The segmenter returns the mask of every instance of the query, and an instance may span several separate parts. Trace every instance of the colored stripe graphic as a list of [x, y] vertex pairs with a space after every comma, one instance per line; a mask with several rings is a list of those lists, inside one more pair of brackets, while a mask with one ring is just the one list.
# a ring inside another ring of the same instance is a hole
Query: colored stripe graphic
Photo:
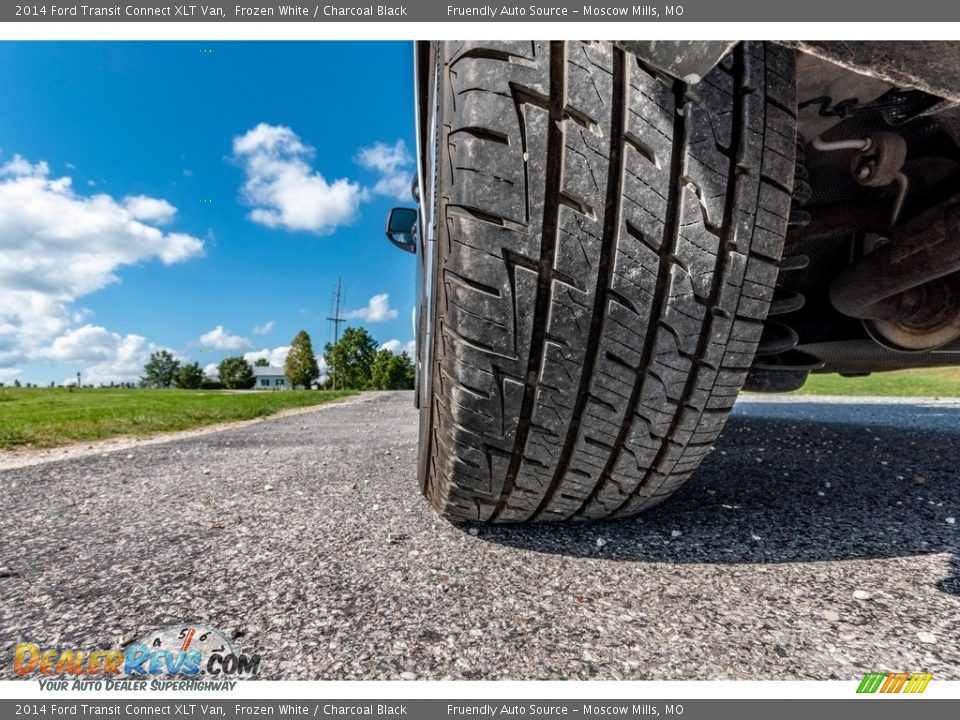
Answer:
[[919, 693], [923, 693], [932, 676], [930, 673], [914, 673], [911, 677], [904, 692], [917, 694]]
[[904, 686], [907, 682], [913, 676], [907, 673], [901, 673], [895, 689], [892, 691], [899, 693]]
[[889, 694], [903, 693], [916, 694], [923, 693], [932, 678], [932, 673], [866, 673], [855, 692], [863, 694], [870, 694], [874, 693]]
[[894, 676], [890, 686], [887, 691], [889, 693], [899, 693], [907, 681], [911, 676], [907, 673], [899, 673]]

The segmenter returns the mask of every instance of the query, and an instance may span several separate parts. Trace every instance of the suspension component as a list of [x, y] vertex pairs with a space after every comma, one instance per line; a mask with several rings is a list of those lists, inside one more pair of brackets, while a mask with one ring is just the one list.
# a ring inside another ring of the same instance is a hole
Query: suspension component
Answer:
[[[805, 302], [804, 294], [782, 287], [783, 273], [805, 269], [809, 264], [809, 258], [803, 254], [783, 257], [780, 264], [778, 282], [759, 341], [756, 356], [747, 375], [745, 389], [757, 392], [786, 392], [801, 388], [811, 371], [821, 368], [823, 364], [818, 358], [796, 349], [800, 339], [795, 330], [783, 321], [769, 318], [788, 315], [801, 309]], [[805, 162], [806, 158], [803, 143], [799, 141], [797, 149], [793, 195], [787, 232], [800, 230], [811, 222], [811, 216], [804, 208], [813, 195]]]
[[[801, 388], [811, 372], [823, 367], [824, 363], [817, 358], [796, 348], [799, 343], [799, 336], [789, 325], [780, 320], [771, 320], [770, 316], [786, 315], [800, 309], [804, 303], [804, 296], [800, 293], [782, 288], [778, 283], [761, 335], [756, 357], [748, 373], [745, 388], [757, 392], [787, 392]], [[804, 254], [785, 257], [780, 266], [781, 278], [784, 272], [802, 270], [809, 264], [809, 260]]]
[[[796, 150], [796, 155], [793, 190], [791, 206], [788, 222], [788, 232], [804, 228], [811, 223], [812, 218], [809, 212], [803, 209], [813, 197], [813, 190], [809, 178], [809, 172], [806, 165], [806, 153], [803, 142], [798, 140]], [[780, 269], [784, 269], [783, 261]]]
[[866, 145], [853, 154], [850, 164], [850, 171], [859, 183], [868, 187], [883, 187], [896, 181], [906, 160], [907, 150], [906, 141], [898, 134], [887, 132], [876, 132], [865, 139]]
[[873, 188], [885, 187], [896, 182], [898, 189], [889, 224], [891, 229], [896, 226], [909, 188], [909, 180], [902, 170], [906, 161], [907, 153], [906, 141], [898, 134], [887, 132], [877, 132], [865, 138], [866, 145], [852, 156], [850, 163], [850, 171], [859, 184]]
[[850, 163], [850, 172], [858, 183], [866, 187], [876, 188], [885, 187], [893, 183], [898, 184], [898, 190], [892, 211], [889, 225], [891, 229], [897, 224], [909, 187], [908, 177], [902, 171], [907, 155], [907, 144], [901, 135], [889, 132], [876, 132], [866, 137], [833, 141], [824, 140], [820, 135], [811, 142], [811, 148], [823, 152], [854, 150]]
[[960, 338], [960, 205], [960, 195], [917, 216], [896, 230], [887, 242], [879, 243], [836, 277], [831, 285], [830, 296], [833, 304], [842, 314], [862, 319], [868, 332], [877, 342], [891, 349], [903, 351], [925, 351], [939, 348]]

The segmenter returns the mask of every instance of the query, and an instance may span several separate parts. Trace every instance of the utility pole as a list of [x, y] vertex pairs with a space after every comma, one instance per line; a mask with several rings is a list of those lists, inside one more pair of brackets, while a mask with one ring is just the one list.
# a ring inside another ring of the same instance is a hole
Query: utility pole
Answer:
[[[339, 326], [346, 321], [340, 314], [342, 295], [342, 286], [341, 279], [338, 278], [335, 294], [333, 315], [327, 318], [333, 324], [334, 334], [334, 347], [339, 339]], [[330, 371], [332, 378], [333, 389], [336, 390], [337, 378], [335, 368], [331, 367]]]
[[327, 318], [333, 324], [334, 330], [334, 344], [338, 343], [339, 335], [339, 326], [346, 321], [340, 314], [342, 288], [341, 283], [341, 279], [338, 278], [337, 287], [336, 285], [334, 304], [335, 308], [332, 316]]

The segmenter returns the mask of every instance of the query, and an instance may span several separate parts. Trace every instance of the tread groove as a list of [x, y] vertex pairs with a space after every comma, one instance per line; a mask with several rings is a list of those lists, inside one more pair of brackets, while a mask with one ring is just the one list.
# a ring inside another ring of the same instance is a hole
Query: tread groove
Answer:
[[[673, 251], [679, 237], [681, 222], [680, 200], [682, 189], [682, 172], [684, 168], [684, 151], [687, 145], [685, 113], [681, 112], [684, 104], [684, 85], [677, 81], [672, 88], [677, 108], [671, 153], [671, 174], [663, 243], [658, 254], [657, 284], [649, 317], [659, 322], [665, 305]], [[643, 370], [649, 366], [654, 353], [657, 333], [651, 327], [646, 334], [636, 379], [627, 404], [628, 409], [596, 484], [572, 516], [581, 516], [587, 507], [595, 501], [610, 479], [617, 462], [626, 444], [633, 421], [633, 413], [629, 411], [637, 407], [647, 375]]]
[[553, 475], [540, 503], [529, 517], [535, 519], [546, 510], [558, 489], [566, 472], [580, 432], [580, 421], [588, 400], [599, 401], [590, 395], [589, 390], [598, 358], [607, 302], [607, 294], [612, 282], [612, 255], [615, 247], [621, 216], [621, 199], [625, 169], [624, 165], [623, 136], [626, 120], [626, 55], [620, 49], [615, 49], [613, 55], [613, 85], [611, 109], [610, 146], [610, 171], [607, 178], [606, 205], [600, 255], [597, 268], [598, 276], [590, 329], [584, 357], [585, 361], [581, 374], [571, 421]]
[[550, 42], [550, 97], [548, 103], [550, 116], [547, 131], [547, 160], [545, 174], [544, 210], [542, 223], [540, 269], [533, 312], [534, 321], [531, 348], [513, 451], [498, 501], [488, 519], [495, 522], [506, 506], [514, 489], [531, 423], [536, 387], [542, 363], [546, 324], [535, 321], [549, 307], [557, 236], [560, 205], [558, 201], [562, 180], [564, 138], [562, 122], [566, 102], [565, 69], [566, 51], [564, 42]]
[[[720, 248], [717, 252], [713, 278], [722, 278], [729, 255], [727, 248], [733, 243], [736, 226], [734, 220], [736, 198], [741, 174], [736, 172], [738, 152], [743, 138], [742, 123], [737, 121], [743, 112], [743, 93], [734, 91], [734, 99], [732, 132], [729, 176], [731, 180], [728, 184], [723, 217], [723, 229]], [[666, 435], [668, 442], [661, 445], [654, 460], [650, 465], [641, 480], [614, 511], [613, 515], [619, 513], [647, 484], [654, 473], [662, 472], [661, 466], [683, 417], [682, 410], [689, 405], [691, 394], [698, 385], [700, 362], [693, 362], [693, 370], [689, 372]], [[702, 357], [713, 335], [714, 313], [708, 313], [706, 320], [701, 326], [694, 357]], [[735, 78], [743, 74], [743, 45], [738, 45], [734, 51]], [[715, 307], [723, 287], [723, 283], [715, 280], [708, 303], [710, 307]]]

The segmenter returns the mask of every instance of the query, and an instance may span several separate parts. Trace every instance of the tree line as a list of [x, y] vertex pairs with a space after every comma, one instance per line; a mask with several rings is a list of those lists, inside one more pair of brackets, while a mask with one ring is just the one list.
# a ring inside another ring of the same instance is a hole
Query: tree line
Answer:
[[[364, 328], [347, 328], [337, 342], [325, 344], [323, 356], [328, 372], [323, 376], [308, 333], [302, 329], [293, 340], [283, 368], [285, 376], [294, 388], [372, 390], [395, 390], [414, 388], [415, 374], [413, 362], [406, 352], [395, 354], [387, 349], [380, 349], [375, 339]], [[252, 365], [242, 356], [228, 357], [219, 362], [217, 379], [207, 377], [198, 362], [182, 363], [168, 350], [153, 352], [144, 367], [141, 385], [146, 387], [196, 389], [253, 389], [256, 380]], [[269, 361], [259, 358], [253, 366], [269, 366]]]

